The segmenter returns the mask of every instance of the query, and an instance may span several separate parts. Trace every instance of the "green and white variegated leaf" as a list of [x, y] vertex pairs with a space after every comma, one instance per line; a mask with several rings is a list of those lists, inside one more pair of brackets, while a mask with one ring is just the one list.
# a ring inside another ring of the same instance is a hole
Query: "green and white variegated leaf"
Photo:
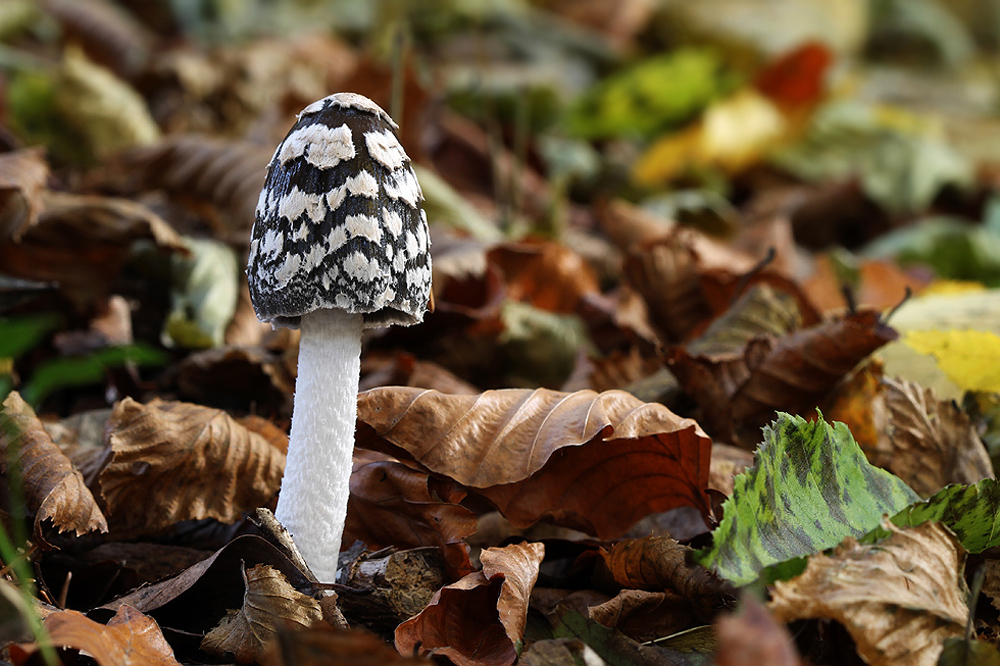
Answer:
[[915, 526], [931, 521], [942, 523], [955, 533], [963, 547], [970, 553], [978, 553], [990, 548], [1000, 545], [1000, 483], [995, 479], [985, 479], [972, 485], [949, 485], [926, 500], [915, 503], [894, 516], [892, 522], [901, 527]]
[[812, 554], [837, 545], [847, 536], [861, 537], [879, 525], [884, 514], [894, 515], [921, 498], [895, 475], [870, 465], [844, 423], [809, 422], [800, 417], [779, 412], [777, 421], [763, 428], [764, 439], [755, 456], [755, 465], [736, 478], [733, 495], [724, 503], [724, 519], [713, 533], [713, 545], [695, 554], [696, 560], [736, 585], [745, 585], [755, 581], [763, 568], [794, 558]]

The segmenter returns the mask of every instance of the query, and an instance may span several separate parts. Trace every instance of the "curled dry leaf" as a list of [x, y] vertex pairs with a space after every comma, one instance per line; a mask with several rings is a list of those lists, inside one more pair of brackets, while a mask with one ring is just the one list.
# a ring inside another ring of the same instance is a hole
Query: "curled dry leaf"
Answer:
[[372, 551], [391, 545], [403, 547], [440, 546], [457, 543], [477, 530], [476, 514], [458, 504], [466, 493], [455, 488], [450, 497], [442, 497], [432, 491], [430, 486], [432, 479], [425, 472], [414, 470], [397, 462], [381, 461], [363, 465], [352, 473], [344, 542], [349, 543], [360, 538]]
[[11, 152], [0, 155], [0, 242], [11, 240], [18, 241], [26, 230], [36, 222], [41, 208], [40, 196], [49, 173], [48, 166], [44, 158], [42, 148], [33, 148]]
[[950, 483], [974, 484], [984, 478], [994, 478], [991, 460], [984, 445], [972, 425], [967, 414], [952, 401], [937, 400], [932, 391], [907, 380], [885, 379], [883, 395], [888, 409], [888, 421], [879, 438], [879, 456], [870, 458], [872, 462], [892, 471], [923, 497], [928, 497]]
[[688, 600], [675, 593], [625, 589], [608, 601], [589, 608], [589, 617], [604, 626], [615, 629], [629, 637], [639, 641], [648, 641], [675, 634], [690, 628], [697, 623], [696, 617], [691, 611]]
[[243, 512], [273, 503], [279, 487], [284, 465], [284, 455], [261, 436], [246, 429], [222, 411], [191, 404], [155, 400], [146, 406], [127, 398], [116, 405], [108, 424], [108, 441], [112, 451], [112, 460], [101, 473], [98, 480], [108, 515], [116, 529], [151, 533], [182, 520], [212, 518], [228, 524], [237, 521]]
[[544, 556], [543, 544], [526, 542], [505, 547], [486, 549], [481, 555], [483, 570], [468, 575], [456, 582], [441, 589], [422, 612], [396, 627], [396, 649], [402, 654], [433, 654], [445, 656], [460, 666], [507, 666], [515, 661], [517, 654], [515, 646], [522, 640], [527, 619], [528, 599], [538, 575], [539, 566]]
[[48, 191], [42, 195], [43, 209], [36, 224], [28, 229], [18, 243], [7, 241], [0, 236], [0, 263], [6, 273], [29, 279], [58, 282], [63, 293], [78, 305], [103, 301], [120, 270], [130, 257], [133, 241], [144, 239], [152, 240], [160, 248], [175, 252], [187, 252], [180, 236], [169, 224], [145, 206], [128, 200], [109, 197], [79, 195]]
[[263, 653], [265, 646], [276, 634], [279, 627], [289, 628], [295, 626], [306, 628], [323, 618], [319, 601], [297, 591], [277, 569], [266, 565], [257, 565], [244, 572], [246, 590], [243, 606], [239, 609], [231, 610], [219, 624], [205, 635], [201, 642], [201, 649], [217, 657], [223, 658], [230, 653], [238, 663], [252, 663], [258, 660]]
[[43, 623], [54, 645], [72, 648], [88, 654], [101, 666], [179, 666], [179, 662], [174, 658], [173, 651], [161, 632], [155, 620], [124, 604], [105, 626], [76, 611], [62, 611], [48, 616]]
[[765, 283], [752, 285], [723, 315], [716, 319], [699, 337], [684, 346], [690, 355], [714, 358], [738, 355], [751, 340], [759, 336], [782, 336], [801, 327], [802, 319], [796, 300], [791, 294], [777, 289]]
[[545, 389], [488, 391], [476, 396], [456, 396], [416, 389], [395, 387], [375, 389], [359, 394], [357, 445], [415, 461], [434, 474], [448, 476], [493, 503], [516, 526], [525, 527], [545, 518], [566, 526], [592, 531], [602, 537], [616, 537], [645, 515], [691, 505], [707, 516], [710, 510], [704, 490], [708, 483], [711, 442], [695, 421], [678, 417], [661, 404], [645, 403], [622, 391], [564, 393]]
[[694, 328], [707, 319], [711, 313], [698, 276], [698, 256], [686, 232], [681, 231], [636, 249], [628, 257], [624, 266], [624, 274], [629, 282], [647, 303], [650, 320], [663, 341], [680, 341], [686, 338]]
[[604, 562], [616, 583], [626, 588], [651, 591], [672, 590], [687, 598], [696, 610], [708, 611], [727, 586], [708, 572], [704, 567], [688, 562], [688, 555], [691, 549], [666, 536], [651, 536], [646, 538], [623, 540], [600, 552]]
[[363, 631], [338, 629], [322, 624], [317, 624], [308, 629], [297, 631], [290, 631], [279, 628], [276, 638], [267, 646], [260, 660], [261, 666], [416, 666], [436, 663], [429, 659], [401, 655], [376, 636]]
[[747, 344], [740, 355], [717, 358], [692, 355], [680, 347], [674, 347], [669, 358], [670, 367], [686, 389], [706, 411], [709, 427], [745, 445], [757, 444], [760, 429], [777, 411], [808, 412], [842, 378], [873, 351], [896, 337], [895, 331], [881, 322], [879, 313], [870, 310], [832, 319], [819, 325], [793, 332], [782, 337], [756, 337]]
[[125, 161], [139, 181], [135, 184], [144, 189], [163, 189], [184, 204], [205, 215], [214, 228], [216, 238], [230, 242], [245, 244], [249, 242], [249, 231], [254, 219], [254, 210], [263, 184], [267, 164], [271, 157], [271, 149], [246, 141], [216, 139], [208, 136], [186, 135], [172, 135], [154, 145], [132, 150], [125, 157]]
[[772, 666], [799, 666], [800, 662], [793, 639], [786, 627], [778, 623], [765, 607], [750, 594], [742, 594], [739, 612], [720, 618], [716, 626], [718, 649], [715, 657], [717, 666], [757, 666], [761, 664]]
[[82, 45], [88, 55], [100, 64], [114, 70], [116, 74], [126, 78], [135, 73], [146, 63], [154, 38], [145, 27], [118, 6], [106, 0], [90, 0], [83, 2], [75, 0], [43, 0], [42, 5], [60, 24], [68, 40]]
[[854, 640], [859, 653], [866, 662], [875, 666], [903, 663], [930, 666], [936, 664], [946, 638], [963, 636], [969, 612], [966, 600], [968, 593], [963, 576], [965, 554], [953, 534], [939, 523], [927, 523], [917, 528], [899, 529], [887, 522], [883, 526], [893, 534], [877, 545], [863, 545], [849, 537], [829, 556], [821, 554], [811, 557], [803, 573], [792, 581], [776, 583], [770, 607], [779, 623], [808, 618], [831, 618], [844, 625]]
[[4, 401], [0, 413], [0, 466], [9, 475], [8, 464], [16, 467], [20, 475], [25, 504], [34, 518], [34, 536], [41, 543], [46, 545], [41, 524], [49, 519], [59, 532], [73, 531], [77, 536], [95, 531], [108, 532], [108, 524], [80, 472], [53, 442], [30, 406], [26, 404], [17, 392], [11, 392]]
[[260, 536], [243, 535], [234, 539], [207, 558], [189, 567], [175, 576], [137, 589], [132, 592], [90, 612], [92, 616], [104, 616], [120, 610], [124, 606], [130, 606], [156, 618], [163, 627], [202, 635], [218, 623], [230, 609], [241, 607], [245, 600], [246, 587], [244, 573], [246, 567], [265, 564], [280, 571], [296, 589], [312, 593], [312, 584], [303, 571], [296, 567], [286, 554]]
[[488, 254], [488, 260], [499, 266], [506, 277], [509, 297], [551, 312], [569, 313], [575, 311], [581, 299], [587, 295], [600, 293], [600, 289], [595, 272], [580, 255], [564, 245], [549, 242], [544, 244], [514, 243], [502, 244], [491, 249]]

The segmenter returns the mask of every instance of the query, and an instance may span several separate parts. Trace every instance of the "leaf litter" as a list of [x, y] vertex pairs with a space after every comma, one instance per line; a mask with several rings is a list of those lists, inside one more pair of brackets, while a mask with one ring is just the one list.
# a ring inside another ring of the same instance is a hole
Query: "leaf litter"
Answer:
[[[998, 228], [996, 84], [977, 64], [996, 55], [995, 21], [975, 4], [889, 3], [871, 14], [866, 3], [784, 0], [767, 12], [743, 0], [513, 3], [479, 7], [442, 0], [417, 9], [390, 4], [214, 3], [206, 13], [114, 1], [53, 2], [4, 5], [4, 115], [0, 122], [0, 375], [3, 502], [0, 511], [0, 660], [11, 663], [331, 663], [571, 664], [950, 663], [993, 658], [1000, 643], [996, 391], [996, 241]], [[365, 335], [351, 496], [338, 580], [317, 583], [288, 534], [269, 513], [280, 490], [297, 368], [298, 333], [257, 322], [241, 268], [267, 160], [299, 109], [334, 91], [364, 93], [393, 115], [422, 186], [433, 240], [435, 309], [421, 325]]]

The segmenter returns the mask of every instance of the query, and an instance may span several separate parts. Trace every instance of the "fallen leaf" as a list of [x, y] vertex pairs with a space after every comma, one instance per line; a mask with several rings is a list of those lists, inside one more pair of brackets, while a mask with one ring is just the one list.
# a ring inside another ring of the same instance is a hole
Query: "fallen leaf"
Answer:
[[399, 547], [442, 546], [459, 542], [476, 531], [477, 519], [473, 512], [459, 504], [465, 493], [458, 491], [443, 496], [432, 490], [433, 479], [424, 472], [414, 470], [397, 462], [381, 461], [363, 465], [352, 471], [347, 516], [344, 531], [344, 544], [360, 538], [372, 551], [391, 545]]
[[915, 526], [930, 521], [942, 523], [954, 533], [965, 550], [971, 553], [979, 553], [1000, 544], [1000, 484], [995, 479], [989, 478], [972, 485], [953, 484], [944, 488], [931, 497], [913, 504], [892, 516], [893, 523], [901, 527]]
[[780, 624], [764, 606], [749, 593], [744, 593], [741, 597], [740, 607], [737, 613], [721, 617], [715, 627], [718, 643], [718, 649], [715, 656], [717, 666], [755, 666], [765, 664], [772, 666], [797, 666], [801, 663], [792, 637], [787, 628]]
[[260, 658], [267, 643], [275, 637], [279, 628], [306, 628], [322, 619], [319, 601], [297, 591], [277, 569], [261, 564], [244, 571], [246, 590], [243, 606], [228, 613], [219, 624], [205, 635], [201, 642], [201, 649], [214, 656], [225, 659], [230, 653], [238, 663], [253, 663]]
[[40, 196], [50, 172], [42, 150], [34, 148], [0, 154], [0, 239], [18, 241], [27, 229], [37, 221], [41, 206]]
[[749, 342], [759, 336], [771, 336], [780, 337], [800, 328], [802, 324], [802, 317], [795, 299], [791, 294], [778, 290], [766, 284], [757, 284], [752, 286], [720, 316], [714, 320], [702, 334], [684, 346], [689, 355], [708, 357], [738, 356]]
[[545, 517], [565, 526], [592, 530], [601, 537], [616, 537], [645, 515], [681, 506], [693, 506], [707, 516], [709, 509], [704, 490], [708, 481], [711, 443], [693, 420], [679, 418], [661, 404], [645, 403], [622, 391], [562, 393], [545, 389], [488, 391], [476, 396], [455, 396], [408, 388], [382, 388], [359, 394], [359, 424], [356, 446], [384, 451], [402, 460], [414, 460], [430, 472], [447, 476], [492, 502], [516, 526], [525, 527]]
[[494, 247], [488, 252], [487, 259], [501, 268], [506, 280], [509, 298], [527, 303], [550, 312], [569, 313], [576, 311], [581, 299], [587, 295], [599, 293], [599, 286], [595, 272], [580, 255], [564, 245], [550, 242], [542, 244], [514, 243], [502, 244]]
[[127, 605], [123, 605], [105, 626], [76, 611], [62, 611], [48, 616], [43, 623], [54, 645], [72, 648], [88, 654], [101, 666], [179, 666], [172, 649], [163, 636], [156, 621]]
[[757, 450], [754, 466], [736, 478], [733, 495], [723, 505], [724, 518], [713, 534], [713, 546], [694, 553], [694, 559], [736, 585], [745, 585], [754, 581], [765, 567], [833, 547], [849, 536], [859, 537], [878, 526], [884, 513], [894, 515], [920, 498], [899, 479], [869, 463], [843, 423], [828, 424], [821, 419], [810, 423], [800, 417], [780, 413], [778, 419], [763, 430], [764, 442]]
[[908, 331], [903, 338], [904, 343], [918, 352], [931, 355], [936, 359], [939, 366], [954, 383], [965, 391], [1000, 392], [1000, 335], [990, 331], [976, 330], [938, 330]]
[[273, 503], [277, 493], [284, 467], [284, 456], [259, 435], [242, 427], [224, 412], [186, 403], [154, 401], [144, 406], [128, 398], [116, 404], [108, 426], [108, 440], [113, 459], [101, 472], [98, 483], [114, 528], [149, 533], [162, 529], [182, 520], [213, 518], [226, 523], [236, 522], [244, 512]]
[[973, 484], [985, 478], [994, 478], [992, 464], [986, 449], [965, 413], [954, 402], [937, 400], [932, 391], [905, 380], [886, 379], [884, 393], [888, 422], [881, 440], [887, 440], [879, 449], [880, 456], [871, 458], [872, 462], [889, 470], [899, 477], [921, 496], [929, 496], [950, 483]]
[[379, 638], [364, 631], [339, 629], [323, 624], [316, 624], [304, 630], [290, 631], [279, 628], [276, 637], [266, 647], [260, 661], [261, 666], [414, 666], [436, 663], [431, 659], [412, 656], [403, 656]]
[[522, 543], [500, 548], [488, 548], [481, 553], [483, 571], [470, 574], [456, 582], [441, 589], [421, 613], [400, 625], [396, 630], [396, 648], [402, 654], [435, 654], [445, 656], [460, 666], [506, 666], [515, 662], [517, 655], [516, 648], [522, 641], [527, 618], [529, 595], [538, 575], [538, 569], [544, 555], [544, 547], [539, 543]]
[[687, 562], [692, 549], [667, 536], [651, 536], [640, 539], [628, 539], [616, 543], [606, 550], [601, 550], [601, 556], [615, 582], [625, 588], [650, 591], [672, 590], [676, 592], [686, 600], [690, 610], [704, 619], [718, 601], [726, 586], [707, 572], [702, 566]]
[[557, 638], [568, 638], [581, 640], [595, 652], [606, 663], [612, 666], [694, 666], [705, 663], [702, 655], [687, 653], [659, 647], [655, 645], [641, 644], [617, 631], [588, 618], [579, 612], [561, 606], [554, 618], [553, 635]]
[[790, 581], [777, 583], [769, 606], [779, 622], [808, 618], [831, 618], [843, 624], [851, 635], [862, 658], [874, 666], [902, 663], [931, 666], [936, 664], [946, 638], [963, 637], [970, 610], [966, 604], [968, 593], [963, 576], [965, 556], [955, 537], [941, 525], [930, 523], [917, 528], [901, 529], [887, 525], [892, 535], [877, 545], [862, 545], [850, 537], [829, 556], [821, 554], [812, 557], [802, 575]]
[[265, 564], [281, 572], [294, 588], [304, 593], [314, 593], [311, 581], [284, 553], [260, 536], [244, 534], [234, 539], [207, 558], [172, 577], [139, 588], [89, 613], [93, 617], [109, 617], [124, 606], [130, 606], [155, 618], [163, 627], [201, 636], [218, 624], [230, 609], [241, 607], [245, 599], [246, 588], [244, 574], [245, 568]]
[[0, 413], [0, 465], [9, 480], [13, 469], [17, 470], [24, 501], [30, 514], [34, 515], [34, 536], [42, 544], [49, 545], [44, 536], [43, 523], [49, 520], [59, 532], [71, 531], [78, 536], [96, 531], [108, 532], [108, 524], [91, 491], [87, 486], [80, 472], [53, 442], [30, 406], [24, 402], [19, 393], [11, 392], [4, 401]]
[[691, 611], [688, 600], [678, 594], [670, 592], [655, 592], [631, 589], [625, 589], [606, 602], [588, 608], [590, 618], [606, 627], [614, 629], [636, 640], [648, 641], [667, 636], [686, 630], [699, 621]]

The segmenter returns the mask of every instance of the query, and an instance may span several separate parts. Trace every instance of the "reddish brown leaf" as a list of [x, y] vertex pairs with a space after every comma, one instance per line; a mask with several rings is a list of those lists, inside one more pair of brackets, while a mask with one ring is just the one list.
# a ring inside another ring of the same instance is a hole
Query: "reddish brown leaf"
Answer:
[[697, 611], [707, 612], [725, 586], [701, 566], [688, 563], [687, 556], [691, 549], [680, 544], [672, 538], [663, 536], [652, 536], [641, 539], [629, 539], [616, 543], [607, 550], [600, 551], [604, 561], [615, 582], [623, 587], [649, 591], [672, 590], [687, 598]]
[[273, 503], [279, 488], [285, 457], [262, 437], [239, 425], [224, 412], [186, 403], [154, 401], [145, 406], [126, 398], [116, 405], [108, 425], [108, 440], [114, 457], [99, 476], [99, 486], [112, 522], [118, 529], [148, 532], [168, 527], [181, 520], [212, 518], [229, 523], [237, 521], [243, 512]]
[[797, 331], [780, 338], [758, 337], [751, 340], [740, 354], [716, 358], [692, 356], [679, 347], [673, 349], [669, 360], [671, 369], [709, 415], [708, 423], [717, 431], [744, 445], [757, 444], [760, 427], [772, 418], [776, 410], [803, 414], [815, 407], [825, 394], [861, 361], [878, 348], [896, 337], [895, 331], [881, 322], [879, 312], [864, 311], [833, 319], [813, 327]]
[[40, 198], [50, 171], [41, 149], [35, 148], [7, 153], [0, 156], [0, 243], [9, 240], [18, 241], [28, 228], [36, 222], [42, 205]]
[[604, 626], [615, 629], [632, 638], [641, 641], [648, 641], [671, 635], [690, 628], [699, 621], [691, 611], [688, 600], [678, 594], [670, 592], [655, 592], [631, 589], [622, 591], [612, 599], [589, 608], [589, 617]]
[[178, 396], [185, 400], [236, 410], [247, 410], [252, 406], [265, 414], [278, 413], [290, 414], [295, 381], [292, 372], [282, 357], [261, 347], [231, 347], [227, 346], [192, 353], [177, 364], [177, 376]]
[[221, 622], [204, 636], [201, 642], [201, 649], [217, 657], [223, 658], [230, 653], [238, 663], [253, 663], [262, 655], [265, 644], [275, 636], [279, 627], [288, 628], [294, 627], [305, 628], [322, 619], [319, 601], [297, 591], [277, 569], [261, 564], [244, 571], [246, 591], [242, 608], [231, 610]]
[[363, 465], [352, 472], [344, 542], [360, 539], [373, 551], [389, 545], [404, 547], [435, 546], [457, 543], [477, 530], [477, 518], [473, 512], [457, 504], [465, 493], [459, 493], [448, 499], [443, 499], [430, 491], [431, 478], [427, 474], [395, 462], [383, 461]]
[[434, 654], [446, 656], [459, 666], [507, 666], [516, 660], [515, 644], [522, 640], [527, 617], [528, 599], [538, 575], [538, 569], [545, 552], [541, 543], [522, 543], [500, 548], [489, 548], [481, 554], [483, 569], [441, 589], [421, 613], [400, 625], [396, 630], [396, 648], [402, 654]]
[[34, 518], [34, 532], [36, 540], [46, 545], [41, 524], [49, 519], [59, 532], [73, 531], [77, 536], [94, 531], [108, 532], [108, 524], [79, 471], [53, 442], [30, 406], [26, 404], [18, 392], [11, 392], [4, 401], [0, 417], [0, 467], [9, 475], [8, 465], [15, 467], [20, 475], [25, 504]]
[[163, 636], [155, 620], [124, 604], [106, 626], [100, 624], [75, 611], [64, 611], [53, 614], [46, 618], [44, 624], [53, 643], [58, 646], [71, 648], [88, 653], [100, 666], [180, 666], [173, 655], [173, 651]]
[[707, 515], [710, 509], [704, 492], [708, 482], [711, 442], [694, 420], [680, 418], [658, 403], [644, 403], [623, 391], [565, 393], [543, 389], [489, 391], [477, 396], [453, 396], [407, 388], [382, 388], [360, 394], [357, 446], [384, 451], [402, 459], [413, 459], [433, 473], [450, 477], [494, 503], [514, 525], [525, 527], [545, 517], [565, 526], [590, 530], [603, 537], [617, 536], [646, 514], [691, 505]]
[[488, 259], [500, 267], [506, 278], [509, 297], [548, 311], [567, 313], [575, 311], [581, 299], [586, 295], [600, 293], [595, 271], [575, 252], [563, 245], [555, 243], [536, 244], [522, 243], [508, 243], [493, 248], [488, 254]]
[[777, 622], [764, 606], [750, 594], [742, 594], [739, 613], [720, 618], [716, 626], [718, 645], [716, 656], [716, 666], [756, 666], [764, 664], [771, 666], [798, 666], [800, 663], [793, 639], [786, 628]]
[[833, 60], [833, 55], [828, 47], [822, 43], [811, 41], [801, 45], [772, 62], [755, 77], [754, 86], [782, 107], [792, 110], [812, 105], [818, 102], [823, 94], [825, 73]]
[[421, 360], [409, 353], [397, 350], [390, 358], [369, 354], [362, 360], [362, 378], [359, 385], [359, 390], [366, 390], [380, 386], [408, 386], [433, 389], [443, 393], [472, 395], [480, 392], [480, 390], [437, 363]]
[[362, 631], [337, 629], [324, 624], [317, 624], [309, 629], [298, 631], [279, 630], [276, 639], [269, 644], [260, 660], [261, 666], [416, 666], [436, 663], [429, 659], [401, 655], [376, 636]]

